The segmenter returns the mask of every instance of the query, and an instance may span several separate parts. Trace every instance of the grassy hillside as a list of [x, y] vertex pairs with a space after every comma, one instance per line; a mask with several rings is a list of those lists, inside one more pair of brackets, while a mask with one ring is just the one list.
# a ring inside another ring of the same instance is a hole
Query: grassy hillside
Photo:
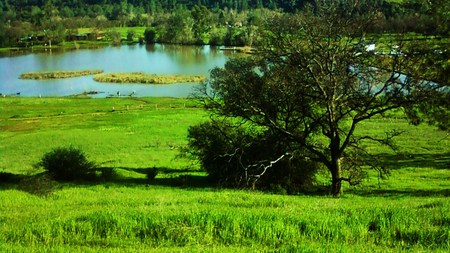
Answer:
[[[99, 99], [67, 98], [0, 98], [0, 171], [25, 174], [36, 173], [32, 166], [46, 152], [55, 147], [71, 145], [82, 148], [91, 159], [101, 166], [115, 168], [120, 177], [113, 180], [78, 184], [68, 183], [52, 185], [53, 194], [42, 196], [30, 193], [26, 180], [16, 184], [0, 184], [0, 252], [417, 252], [447, 252], [450, 248], [450, 140], [448, 135], [426, 126], [412, 127], [404, 119], [373, 119], [359, 130], [382, 135], [385, 130], [396, 128], [406, 131], [398, 140], [399, 153], [367, 144], [391, 170], [391, 177], [379, 181], [375, 171], [369, 173], [369, 177], [361, 186], [345, 188], [346, 195], [339, 199], [317, 194], [289, 196], [242, 190], [218, 189], [205, 183], [203, 174], [192, 161], [176, 159], [178, 148], [186, 144], [187, 127], [207, 119], [207, 114], [195, 106], [195, 102], [183, 99], [155, 98], [123, 98]], [[157, 167], [165, 169], [150, 184], [145, 179], [145, 169], [149, 167]], [[324, 183], [328, 181], [327, 174], [317, 176]]]
[[32, 166], [46, 152], [56, 147], [73, 145], [84, 150], [90, 159], [102, 166], [119, 166], [132, 168], [151, 167], [166, 167], [181, 169], [190, 165], [186, 161], [173, 160], [178, 153], [178, 148], [186, 143], [187, 127], [205, 119], [205, 113], [198, 109], [193, 101], [179, 99], [157, 98], [141, 99], [137, 98], [123, 99], [112, 98], [108, 99], [83, 99], [61, 98], [48, 99], [22, 98], [2, 98], [0, 102], [0, 136], [3, 140], [0, 145], [0, 170], [15, 173], [26, 173], [32, 170]]

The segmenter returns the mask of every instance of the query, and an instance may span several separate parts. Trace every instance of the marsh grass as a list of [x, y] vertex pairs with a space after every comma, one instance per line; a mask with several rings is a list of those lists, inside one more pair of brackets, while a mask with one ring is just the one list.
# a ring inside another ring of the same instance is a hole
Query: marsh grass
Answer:
[[41, 72], [29, 72], [21, 74], [19, 78], [22, 79], [35, 79], [39, 80], [44, 79], [56, 79], [67, 78], [83, 76], [99, 74], [103, 72], [103, 70], [82, 70], [78, 71], [63, 71]]
[[198, 83], [204, 81], [206, 77], [202, 75], [168, 75], [152, 74], [148, 74], [140, 72], [134, 72], [130, 73], [107, 73], [94, 76], [94, 80], [98, 82], [117, 83], [129, 83], [152, 84], [162, 84], [185, 83], [189, 83], [193, 82]]

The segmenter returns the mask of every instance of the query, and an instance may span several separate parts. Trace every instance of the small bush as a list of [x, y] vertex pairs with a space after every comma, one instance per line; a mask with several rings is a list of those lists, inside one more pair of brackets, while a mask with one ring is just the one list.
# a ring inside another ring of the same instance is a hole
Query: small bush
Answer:
[[62, 181], [89, 180], [95, 178], [95, 166], [93, 162], [88, 161], [86, 157], [83, 152], [79, 149], [69, 146], [71, 147], [63, 147], [57, 148], [45, 154], [38, 165], [48, 172], [48, 173], [53, 179]]
[[132, 30], [129, 30], [127, 33], [127, 41], [132, 42], [136, 36], [136, 32]]
[[108, 38], [113, 42], [111, 43], [115, 46], [119, 46], [120, 45], [122, 40], [121, 33], [117, 31], [111, 31], [107, 33]]
[[147, 44], [152, 44], [156, 42], [158, 37], [156, 30], [153, 28], [147, 28], [144, 33], [144, 38]]

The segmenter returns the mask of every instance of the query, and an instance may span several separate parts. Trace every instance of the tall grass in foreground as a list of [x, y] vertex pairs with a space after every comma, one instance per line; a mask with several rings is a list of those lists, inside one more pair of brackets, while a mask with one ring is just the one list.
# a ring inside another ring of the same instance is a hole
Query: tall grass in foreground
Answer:
[[[305, 250], [317, 252], [324, 251], [350, 251], [357, 249], [364, 252], [410, 250], [444, 251], [450, 248], [450, 201], [444, 197], [420, 198], [365, 198], [354, 196], [341, 199], [268, 195], [252, 192], [223, 190], [218, 192], [207, 190], [191, 190], [136, 187], [132, 188], [95, 186], [87, 188], [71, 188], [62, 190], [47, 198], [37, 198], [15, 190], [9, 190], [0, 192], [3, 201], [0, 205], [0, 234], [1, 250], [23, 247], [41, 247], [47, 249], [68, 245], [74, 248], [81, 247], [129, 248], [140, 247], [159, 248], [184, 247], [188, 249], [201, 245], [207, 248], [208, 246], [225, 247], [233, 246], [263, 249], [294, 251]], [[27, 212], [14, 212], [25, 208]]]

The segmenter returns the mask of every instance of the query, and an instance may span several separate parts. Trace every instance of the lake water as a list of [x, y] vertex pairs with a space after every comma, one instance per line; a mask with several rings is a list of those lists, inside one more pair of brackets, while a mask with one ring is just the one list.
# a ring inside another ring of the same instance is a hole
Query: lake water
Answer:
[[116, 95], [119, 91], [123, 96], [135, 92], [136, 96], [150, 96], [187, 97], [192, 94], [196, 84], [179, 84], [163, 85], [119, 84], [99, 83], [94, 81], [92, 76], [86, 76], [66, 79], [44, 80], [20, 80], [19, 75], [26, 72], [72, 70], [79, 70], [102, 69], [105, 73], [112, 72], [140, 72], [160, 74], [189, 74], [196, 75], [200, 74], [207, 75], [212, 68], [223, 66], [231, 53], [226, 53], [218, 48], [209, 46], [186, 46], [158, 44], [154, 45], [136, 45], [116, 47], [106, 47], [98, 49], [87, 49], [68, 51], [63, 52], [54, 50], [9, 57], [0, 57], [0, 93], [4, 95], [17, 95], [30, 97], [45, 96], [66, 96], [92, 91], [101, 92], [93, 97], [104, 97]]

